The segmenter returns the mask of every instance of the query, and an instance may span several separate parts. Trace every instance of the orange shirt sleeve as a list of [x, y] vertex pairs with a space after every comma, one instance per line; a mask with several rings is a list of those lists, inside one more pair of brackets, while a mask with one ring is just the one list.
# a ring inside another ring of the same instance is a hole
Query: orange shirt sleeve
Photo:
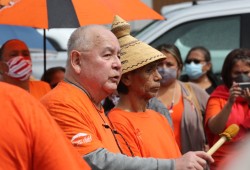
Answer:
[[206, 126], [210, 118], [218, 114], [222, 109], [226, 103], [226, 100], [218, 98], [210, 98], [208, 102], [206, 110], [205, 124]]
[[80, 154], [84, 155], [94, 151], [100, 148], [105, 148], [111, 152], [117, 153], [119, 150], [115, 141], [113, 135], [110, 130], [103, 127], [104, 122], [108, 122], [103, 110], [97, 111], [93, 104], [86, 94], [76, 87], [64, 82], [61, 82], [49, 93], [41, 99], [41, 103], [45, 106], [54, 119], [65, 133], [68, 138], [78, 151]]
[[[97, 135], [92, 132], [96, 132], [96, 128], [91, 125], [91, 120], [77, 112], [75, 110], [73, 105], [69, 106], [63, 102], [59, 103], [61, 102], [45, 103], [49, 100], [48, 98], [44, 99], [41, 101], [47, 109], [54, 119], [65, 133], [68, 138], [78, 151], [79, 153], [83, 154], [87, 154], [99, 148], [104, 148], [103, 144], [98, 140]], [[82, 110], [82, 112], [87, 112], [86, 110]], [[76, 105], [80, 105], [80, 103], [76, 103]]]

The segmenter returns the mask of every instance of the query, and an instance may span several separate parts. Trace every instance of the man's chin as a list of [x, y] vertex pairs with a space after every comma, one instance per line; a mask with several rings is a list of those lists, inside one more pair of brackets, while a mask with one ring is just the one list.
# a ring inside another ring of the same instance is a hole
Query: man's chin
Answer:
[[111, 85], [107, 87], [106, 86], [105, 90], [109, 95], [114, 93], [117, 89], [117, 85]]

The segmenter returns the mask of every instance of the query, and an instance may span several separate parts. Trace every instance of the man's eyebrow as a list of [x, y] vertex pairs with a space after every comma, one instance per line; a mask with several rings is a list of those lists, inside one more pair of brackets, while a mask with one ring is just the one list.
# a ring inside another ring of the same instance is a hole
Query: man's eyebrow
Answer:
[[110, 47], [106, 47], [102, 50], [105, 51], [114, 51], [114, 48]]

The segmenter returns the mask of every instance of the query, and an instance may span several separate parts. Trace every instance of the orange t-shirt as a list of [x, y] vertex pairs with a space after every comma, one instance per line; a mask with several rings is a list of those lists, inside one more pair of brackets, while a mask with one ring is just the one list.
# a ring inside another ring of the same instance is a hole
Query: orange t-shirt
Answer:
[[135, 156], [145, 157], [166, 158], [177, 158], [181, 156], [181, 154], [177, 144], [175, 140], [173, 131], [166, 118], [159, 113], [148, 109], [144, 112], [129, 112], [116, 108], [109, 112], [108, 116], [114, 127], [124, 138], [124, 140], [117, 135], [119, 143], [121, 147], [123, 152], [127, 155], [131, 156], [132, 155], [127, 146], [125, 142], [126, 141], [131, 149]]
[[181, 151], [181, 127], [182, 115], [184, 107], [183, 99], [182, 96], [181, 96], [178, 103], [177, 104], [173, 106], [173, 113], [172, 111], [171, 116], [173, 123], [174, 129], [173, 129], [175, 136], [176, 141]]
[[51, 89], [50, 85], [46, 82], [42, 81], [30, 80], [29, 83], [29, 88], [30, 94], [39, 100], [47, 93], [51, 90]]
[[49, 169], [50, 170], [70, 170], [68, 169], [80, 170], [84, 169], [89, 170], [90, 168], [77, 152], [76, 152], [59, 127], [39, 101], [34, 98], [28, 93], [22, 89], [12, 85], [4, 83], [0, 83], [0, 109], [1, 107], [0, 116], [0, 126], [1, 124], [0, 133], [0, 169], [7, 170], [15, 170], [17, 169], [30, 170], [34, 169], [39, 170]]
[[116, 153], [120, 152], [118, 148], [112, 133], [110, 129], [103, 126], [106, 122], [108, 125], [108, 120], [104, 113], [104, 109], [98, 111], [94, 105], [88, 97], [82, 90], [75, 86], [71, 84], [64, 82], [60, 82], [58, 85], [41, 99], [42, 104], [47, 108], [49, 112], [59, 125], [66, 134], [66, 135], [71, 141], [71, 142], [79, 152], [83, 155], [87, 154], [100, 148], [105, 148], [111, 152]]

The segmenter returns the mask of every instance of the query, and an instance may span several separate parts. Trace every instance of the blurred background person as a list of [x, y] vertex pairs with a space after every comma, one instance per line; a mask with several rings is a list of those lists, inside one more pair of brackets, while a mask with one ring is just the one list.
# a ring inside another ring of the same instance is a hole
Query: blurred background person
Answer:
[[211, 94], [214, 89], [220, 84], [221, 84], [221, 80], [214, 75], [212, 69], [211, 56], [209, 50], [202, 46], [196, 46], [198, 47], [193, 47], [188, 53], [185, 60], [185, 72], [186, 74], [180, 77], [180, 80], [186, 82], [190, 81], [198, 85], [203, 89], [209, 94]]
[[27, 91], [36, 98], [39, 99], [51, 89], [48, 83], [41, 81], [36, 81], [30, 80], [30, 77], [32, 73], [32, 63], [31, 59], [30, 52], [27, 46], [23, 41], [17, 39], [13, 39], [5, 42], [2, 46], [0, 50], [0, 71], [1, 77], [0, 81], [15, 85]]
[[65, 69], [64, 67], [58, 66], [59, 67], [54, 67], [47, 69], [44, 73], [41, 78], [41, 80], [46, 82], [50, 84], [51, 89], [53, 89], [58, 83], [64, 79]]
[[207, 93], [194, 83], [184, 83], [178, 80], [182, 70], [183, 64], [179, 50], [175, 45], [169, 44], [165, 44], [158, 47], [159, 51], [166, 55], [166, 59], [161, 62], [158, 66], [158, 70], [162, 77], [161, 84], [158, 94], [155, 98], [150, 99], [148, 107], [158, 111], [158, 107], [162, 107], [162, 104], [168, 109], [172, 119], [175, 137], [180, 149], [183, 154], [189, 151], [206, 150], [206, 139], [203, 126], [203, 119], [208, 98], [209, 97]]
[[0, 124], [2, 128], [0, 130], [0, 161], [0, 169], [9, 170], [42, 170], [46, 169], [51, 170], [67, 170], [71, 169], [78, 170], [88, 170], [91, 168], [82, 159], [79, 153], [77, 153], [62, 131], [47, 111], [41, 104], [41, 103], [32, 97], [24, 90], [16, 86], [1, 82], [0, 83], [0, 106], [1, 110], [0, 115]]
[[228, 155], [233, 153], [235, 148], [234, 148], [237, 143], [241, 143], [246, 135], [249, 134], [250, 124], [250, 113], [249, 109], [250, 103], [250, 88], [242, 89], [238, 83], [243, 82], [250, 82], [250, 49], [235, 49], [229, 53], [226, 57], [223, 65], [221, 74], [224, 84], [217, 87], [211, 95], [208, 102], [206, 112], [205, 126], [208, 139], [210, 146], [211, 146], [220, 138], [219, 134], [223, 132], [229, 125], [233, 124], [237, 124], [240, 128], [238, 135], [231, 140], [220, 147], [213, 155], [215, 159], [215, 163], [211, 166], [211, 170], [217, 169], [219, 164], [224, 164], [223, 159]]
[[237, 144], [236, 152], [237, 153], [233, 154], [226, 155], [226, 158], [225, 158], [228, 163], [223, 166], [218, 168], [218, 169], [223, 170], [249, 170], [250, 164], [249, 157], [250, 159], [250, 137], [248, 134], [246, 138], [243, 142]]

